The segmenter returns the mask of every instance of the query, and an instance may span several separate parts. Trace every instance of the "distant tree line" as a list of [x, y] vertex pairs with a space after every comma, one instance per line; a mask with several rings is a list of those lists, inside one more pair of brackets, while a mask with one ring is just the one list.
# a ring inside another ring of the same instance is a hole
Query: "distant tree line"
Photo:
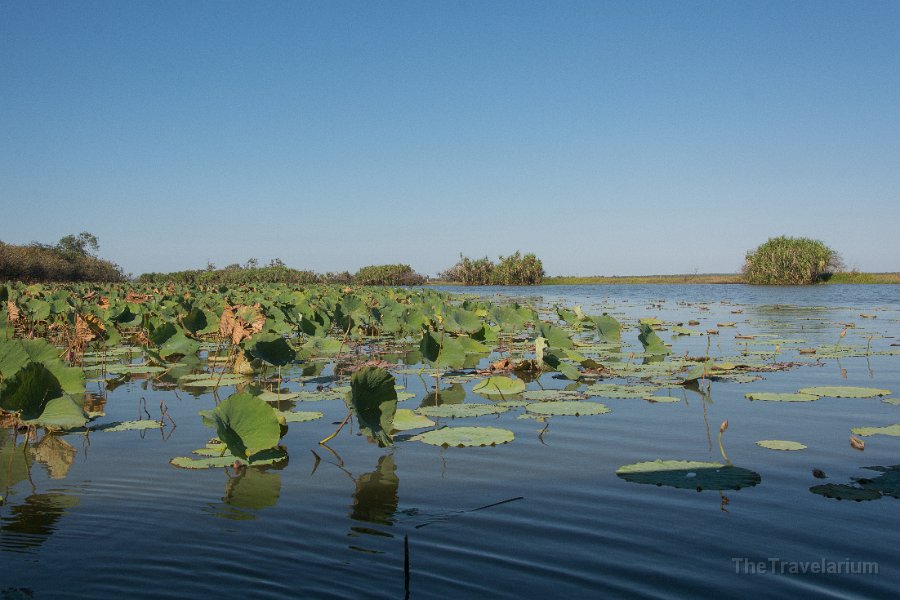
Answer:
[[417, 273], [408, 265], [372, 265], [361, 268], [355, 275], [348, 272], [329, 272], [321, 274], [308, 270], [299, 270], [287, 267], [280, 258], [274, 259], [264, 266], [260, 266], [257, 259], [251, 258], [244, 265], [232, 264], [220, 269], [209, 263], [206, 269], [181, 271], [168, 273], [145, 273], [138, 278], [138, 282], [147, 284], [158, 285], [170, 283], [189, 285], [225, 285], [234, 286], [270, 283], [280, 283], [298, 285], [327, 284], [384, 285], [391, 286], [420, 285], [426, 282], [427, 278]]
[[486, 256], [478, 259], [471, 259], [460, 254], [460, 260], [451, 267], [438, 275], [443, 279], [462, 283], [466, 285], [541, 285], [545, 274], [541, 260], [531, 253], [523, 255], [517, 250], [513, 255], [499, 257], [499, 262], [495, 263]]
[[68, 235], [61, 238], [57, 244], [53, 245], [35, 242], [25, 245], [8, 244], [0, 241], [0, 280], [15, 280], [29, 282], [120, 282], [126, 279], [120, 267], [112, 262], [97, 257], [95, 253], [100, 249], [97, 237], [87, 231], [76, 235]]

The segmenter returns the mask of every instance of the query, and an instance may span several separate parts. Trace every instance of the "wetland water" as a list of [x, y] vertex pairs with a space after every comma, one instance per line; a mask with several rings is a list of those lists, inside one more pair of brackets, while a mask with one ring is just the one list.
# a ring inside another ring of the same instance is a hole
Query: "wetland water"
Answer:
[[[715, 362], [808, 363], [786, 370], [755, 373], [761, 380], [721, 377], [692, 389], [668, 384], [651, 393], [678, 401], [652, 403], [640, 398], [590, 397], [611, 409], [606, 415], [529, 418], [521, 407], [485, 416], [438, 420], [439, 424], [494, 426], [514, 431], [515, 441], [494, 447], [442, 448], [400, 438], [392, 448], [379, 448], [347, 428], [324, 448], [318, 444], [348, 412], [340, 399], [295, 402], [293, 409], [322, 411], [325, 418], [291, 425], [283, 440], [291, 459], [280, 468], [184, 470], [168, 464], [173, 457], [188, 455], [213, 435], [196, 413], [216, 405], [212, 390], [178, 387], [139, 376], [107, 385], [89, 373], [87, 389], [105, 403], [99, 423], [159, 416], [162, 402], [178, 426], [140, 431], [71, 433], [29, 450], [7, 434], [2, 441], [5, 505], [0, 508], [0, 598], [422, 598], [775, 597], [893, 597], [900, 581], [898, 473], [864, 469], [900, 465], [900, 437], [868, 435], [864, 452], [849, 447], [851, 428], [900, 424], [900, 406], [883, 400], [900, 395], [900, 288], [893, 286], [828, 286], [793, 288], [669, 285], [514, 288], [444, 288], [495, 300], [511, 296], [549, 311], [556, 302], [595, 315], [607, 312], [623, 323], [621, 350], [599, 361], [633, 375], [622, 384], [661, 373], [639, 356], [637, 319], [655, 317], [663, 323], [658, 335], [673, 348], [667, 363], [708, 354]], [[707, 483], [705, 489], [616, 475], [621, 466], [659, 459], [723, 462], [722, 450], [734, 465], [757, 475], [735, 488]], [[812, 386], [849, 386], [893, 390], [887, 397], [827, 397], [805, 402], [749, 401], [747, 392], [793, 393]], [[409, 395], [399, 406], [413, 409], [428, 402], [424, 380], [401, 366], [394, 374]], [[289, 392], [329, 384], [332, 364], [313, 377], [301, 377], [301, 366], [281, 370]], [[440, 384], [468, 403], [492, 402], [470, 391], [478, 379], [447, 375]], [[863, 489], [872, 481], [884, 483], [864, 501], [839, 500], [810, 489], [835, 483], [831, 496]], [[588, 388], [548, 373], [527, 384], [528, 390]], [[758, 447], [758, 440], [791, 440], [808, 446], [797, 452]], [[672, 335], [677, 322], [698, 332], [717, 329], [718, 335]], [[222, 400], [234, 391], [233, 385], [217, 391]], [[718, 446], [720, 423], [730, 423]], [[798, 348], [817, 348], [817, 354], [800, 354]]]

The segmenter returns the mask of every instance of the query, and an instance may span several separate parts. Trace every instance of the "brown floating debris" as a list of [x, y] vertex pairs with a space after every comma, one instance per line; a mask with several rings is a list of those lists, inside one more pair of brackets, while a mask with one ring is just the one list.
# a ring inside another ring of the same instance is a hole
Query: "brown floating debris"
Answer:
[[853, 436], [850, 436], [850, 445], [853, 449], [861, 451], [865, 450], [865, 442], [862, 440]]

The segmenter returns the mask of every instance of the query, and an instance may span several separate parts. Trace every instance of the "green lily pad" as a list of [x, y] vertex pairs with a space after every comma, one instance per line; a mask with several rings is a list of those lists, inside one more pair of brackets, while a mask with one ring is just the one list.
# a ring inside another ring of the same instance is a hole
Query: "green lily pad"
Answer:
[[670, 396], [654, 396], [652, 395], [643, 397], [643, 399], [649, 402], [654, 403], [677, 403], [681, 401], [681, 399], [676, 397]]
[[548, 390], [529, 390], [523, 393], [523, 399], [531, 401], [550, 401], [573, 400], [582, 400], [587, 398], [586, 394], [580, 391], [572, 390], [546, 389]]
[[526, 384], [521, 380], [503, 376], [493, 376], [479, 382], [473, 386], [472, 391], [480, 395], [492, 398], [498, 397], [502, 398], [522, 393], [526, 388]]
[[720, 463], [677, 460], [658, 460], [625, 465], [616, 471], [617, 476], [631, 482], [661, 486], [668, 486], [685, 489], [735, 490], [756, 485], [761, 481], [760, 475], [750, 470]]
[[514, 440], [514, 432], [504, 429], [489, 427], [446, 427], [441, 429], [429, 431], [415, 436], [409, 439], [432, 445], [446, 447], [475, 447], [492, 446], [509, 443]]
[[811, 387], [800, 389], [799, 393], [810, 394], [820, 396], [844, 398], [865, 398], [890, 395], [892, 393], [890, 390], [874, 388], [843, 386], [820, 386], [818, 387]]
[[474, 417], [505, 412], [508, 408], [494, 404], [462, 403], [464, 404], [444, 404], [436, 406], [427, 406], [416, 409], [415, 412], [421, 415], [434, 418], [457, 418]]
[[883, 435], [900, 437], [900, 423], [895, 424], [883, 427], [860, 427], [851, 429], [851, 432], [856, 435], [866, 437], [874, 435]]
[[284, 366], [296, 359], [296, 352], [282, 335], [275, 333], [260, 333], [255, 335], [245, 342], [245, 349], [255, 358], [260, 359], [274, 366]]
[[526, 406], [526, 412], [542, 416], [583, 416], [604, 414], [611, 411], [606, 405], [598, 402], [584, 401], [555, 401], [553, 402], [535, 402]]
[[830, 483], [814, 486], [809, 488], [810, 492], [830, 498], [841, 500], [866, 501], [881, 499], [882, 494], [877, 490], [858, 487], [845, 484], [836, 484]]
[[784, 440], [761, 440], [756, 442], [757, 445], [761, 447], [774, 450], [789, 451], [796, 451], [806, 449], [807, 446], [799, 442]]
[[243, 375], [235, 374], [226, 374], [209, 376], [208, 374], [199, 374], [204, 376], [199, 378], [195, 378], [188, 376], [183, 377], [179, 380], [179, 384], [183, 387], [214, 387], [231, 386], [251, 381], [251, 379]]
[[137, 364], [127, 364], [119, 363], [117, 364], [108, 364], [106, 367], [106, 372], [110, 374], [151, 374], [163, 372], [169, 368], [156, 365], [152, 365], [147, 363]]
[[632, 385], [609, 383], [596, 383], [586, 388], [585, 393], [591, 396], [597, 396], [609, 398], [641, 398], [650, 395], [658, 389], [660, 389], [656, 386], [644, 385]]
[[323, 417], [323, 413], [316, 411], [283, 411], [279, 413], [284, 418], [286, 423], [299, 422], [306, 422], [319, 419]]
[[[187, 469], [198, 469], [221, 468], [233, 466], [236, 463], [243, 466], [248, 465], [247, 461], [238, 458], [230, 454], [220, 456], [209, 456], [199, 459], [191, 457], [176, 457], [170, 460], [170, 464], [176, 467]], [[254, 457], [252, 464], [254, 466], [265, 466], [272, 465], [287, 460], [288, 456], [286, 452], [280, 448], [273, 448], [260, 453], [258, 458]]]
[[155, 420], [136, 420], [134, 421], [119, 421], [97, 426], [91, 429], [95, 431], [114, 432], [151, 429], [158, 429], [163, 427], [163, 422]]
[[882, 402], [894, 405], [896, 405], [900, 406], [900, 398], [884, 398], [883, 397]]
[[819, 400], [819, 395], [804, 393], [782, 393], [760, 392], [750, 392], [744, 394], [746, 398], [752, 401], [792, 402], [807, 402]]
[[405, 431], [430, 427], [434, 426], [435, 422], [423, 415], [418, 414], [410, 409], [402, 409], [397, 409], [394, 417], [393, 426], [393, 431]]

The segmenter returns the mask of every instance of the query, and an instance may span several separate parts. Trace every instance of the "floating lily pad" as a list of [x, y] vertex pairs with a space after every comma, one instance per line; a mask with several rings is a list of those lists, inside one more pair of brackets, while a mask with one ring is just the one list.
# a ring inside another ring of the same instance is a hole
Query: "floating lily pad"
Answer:
[[900, 423], [895, 424], [883, 427], [859, 427], [851, 429], [853, 434], [865, 437], [876, 435], [883, 435], [900, 437]]
[[658, 389], [658, 386], [638, 385], [631, 385], [608, 383], [596, 383], [586, 388], [585, 393], [590, 396], [597, 396], [611, 398], [641, 398], [650, 395]]
[[393, 426], [393, 431], [405, 431], [430, 427], [434, 426], [435, 422], [423, 415], [418, 414], [410, 409], [402, 409], [397, 409], [394, 417]]
[[251, 381], [251, 379], [243, 375], [237, 374], [222, 374], [221, 376], [217, 375], [204, 375], [195, 379], [192, 375], [183, 377], [179, 380], [179, 384], [183, 387], [213, 387], [230, 386]]
[[549, 401], [572, 400], [579, 400], [587, 398], [587, 395], [580, 391], [572, 390], [546, 389], [548, 390], [528, 390], [523, 394], [524, 400], [535, 401]]
[[[248, 465], [247, 461], [239, 459], [229, 453], [223, 456], [210, 456], [200, 459], [189, 457], [176, 457], [170, 460], [170, 464], [177, 467], [187, 469], [197, 469], [220, 468], [232, 466], [236, 463], [243, 466]], [[261, 452], [253, 459], [253, 466], [263, 466], [272, 465], [287, 460], [288, 457], [287, 452], [280, 448], [274, 448]]]
[[744, 394], [747, 399], [754, 401], [787, 402], [807, 402], [819, 400], [819, 395], [804, 393], [782, 393], [760, 392], [750, 392]]
[[884, 389], [861, 387], [839, 386], [820, 386], [814, 387], [803, 388], [798, 392], [806, 394], [814, 394], [818, 396], [845, 398], [865, 398], [890, 395], [892, 391]]
[[508, 443], [514, 440], [514, 432], [504, 429], [489, 427], [446, 427], [441, 429], [425, 432], [409, 439], [419, 441], [432, 445], [447, 447], [493, 446]]
[[670, 396], [645, 396], [643, 399], [652, 403], [676, 403], [681, 401], [681, 399], [676, 397]]
[[874, 489], [869, 489], [843, 484], [831, 484], [818, 485], [809, 488], [810, 492], [830, 498], [841, 500], [866, 501], [881, 499], [881, 493]]
[[599, 402], [583, 401], [556, 401], [554, 402], [537, 402], [529, 404], [526, 408], [526, 412], [542, 416], [557, 416], [555, 415], [579, 416], [596, 415], [608, 413], [610, 410], [607, 406]]
[[286, 423], [295, 422], [306, 422], [319, 419], [323, 417], [323, 413], [316, 411], [283, 411], [279, 414], [284, 417]]
[[761, 447], [774, 450], [789, 451], [799, 451], [807, 448], [807, 446], [799, 442], [784, 440], [761, 440], [756, 442], [757, 445]]
[[153, 429], [159, 429], [163, 427], [163, 422], [160, 420], [151, 420], [118, 421], [91, 428], [95, 431], [114, 432]]
[[289, 392], [281, 393], [264, 390], [255, 394], [255, 396], [267, 402], [282, 402], [295, 400], [299, 398], [299, 392]]
[[518, 394], [524, 392], [526, 388], [525, 382], [519, 379], [501, 376], [492, 376], [482, 381], [473, 386], [472, 391], [480, 395], [492, 398], [501, 398]]
[[416, 409], [416, 413], [430, 417], [437, 418], [458, 418], [484, 416], [490, 414], [497, 414], [507, 411], [506, 407], [495, 404], [464, 403], [462, 404], [444, 404], [436, 406], [427, 406]]
[[747, 469], [719, 463], [678, 460], [657, 460], [623, 466], [616, 471], [617, 476], [631, 482], [688, 489], [734, 490], [757, 485], [762, 480], [759, 474]]
[[884, 398], [883, 397], [882, 402], [894, 405], [896, 405], [900, 406], [900, 398]]
[[158, 373], [166, 371], [170, 367], [164, 367], [145, 363], [141, 364], [108, 364], [105, 369], [108, 374], [149, 374]]

